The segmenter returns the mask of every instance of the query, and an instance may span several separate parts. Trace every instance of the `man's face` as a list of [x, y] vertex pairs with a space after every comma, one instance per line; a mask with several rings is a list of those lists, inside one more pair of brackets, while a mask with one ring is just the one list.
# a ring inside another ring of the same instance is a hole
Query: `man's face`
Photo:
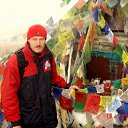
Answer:
[[28, 41], [30, 45], [30, 48], [36, 53], [41, 53], [43, 50], [45, 46], [46, 41], [45, 38], [39, 36], [35, 36], [31, 38], [28, 40]]

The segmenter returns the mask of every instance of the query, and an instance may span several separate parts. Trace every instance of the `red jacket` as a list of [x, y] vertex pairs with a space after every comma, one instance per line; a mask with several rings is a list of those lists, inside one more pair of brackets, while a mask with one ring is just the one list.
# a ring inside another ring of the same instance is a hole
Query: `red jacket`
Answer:
[[[3, 78], [2, 85], [2, 103], [5, 116], [6, 120], [11, 122], [15, 122], [19, 120], [20, 120], [20, 116], [19, 101], [17, 96], [20, 86], [20, 76], [17, 64], [18, 64], [17, 59], [17, 57], [15, 53], [14, 55], [12, 55], [6, 64], [6, 66]], [[24, 76], [22, 77], [26, 77], [35, 74], [37, 74], [37, 69], [36, 65], [33, 61], [33, 57], [34, 57], [30, 49], [29, 48], [27, 43], [26, 42], [25, 48], [22, 50], [24, 54], [25, 58], [31, 65], [26, 67], [26, 72], [24, 72]], [[53, 59], [52, 64], [52, 78], [51, 82], [52, 84], [56, 84], [61, 87], [64, 88], [66, 87], [66, 83], [64, 79], [60, 76], [57, 74], [56, 67], [55, 59]], [[44, 56], [45, 54], [45, 50], [44, 48], [40, 57]]]

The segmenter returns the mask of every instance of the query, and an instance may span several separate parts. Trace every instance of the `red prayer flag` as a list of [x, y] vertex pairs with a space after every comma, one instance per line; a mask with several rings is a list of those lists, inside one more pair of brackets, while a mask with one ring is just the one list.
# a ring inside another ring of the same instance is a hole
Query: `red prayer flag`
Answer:
[[82, 87], [83, 86], [83, 82], [82, 81], [80, 78], [81, 77], [78, 77], [77, 82], [77, 86]]
[[114, 48], [116, 48], [118, 43], [118, 40], [116, 36], [113, 37], [113, 42]]
[[75, 94], [75, 102], [82, 102], [80, 103], [84, 102], [85, 98], [85, 93], [83, 92], [76, 91]]
[[112, 118], [112, 114], [110, 113], [111, 114], [106, 113], [102, 112], [104, 113], [100, 113], [96, 118], [100, 123], [100, 124], [104, 124]]
[[87, 98], [86, 103], [84, 107], [84, 111], [87, 112], [94, 113], [92, 114], [97, 114], [99, 110], [100, 98], [100, 96], [96, 94], [89, 94]]
[[111, 16], [113, 15], [111, 11], [107, 8], [107, 3], [106, 2], [102, 2], [100, 5], [100, 9], [107, 14]]
[[68, 111], [72, 111], [73, 110], [72, 101], [72, 100], [67, 98], [63, 96], [61, 96], [60, 100], [59, 98], [60, 105], [62, 108]]
[[93, 42], [93, 41], [96, 34], [96, 30], [95, 26], [96, 28], [95, 23], [93, 20], [92, 24], [89, 37], [89, 43], [91, 47]]
[[78, 47], [77, 52], [79, 52], [83, 49], [84, 41], [85, 41], [84, 38], [84, 33], [83, 33], [80, 38], [79, 40], [79, 44]]

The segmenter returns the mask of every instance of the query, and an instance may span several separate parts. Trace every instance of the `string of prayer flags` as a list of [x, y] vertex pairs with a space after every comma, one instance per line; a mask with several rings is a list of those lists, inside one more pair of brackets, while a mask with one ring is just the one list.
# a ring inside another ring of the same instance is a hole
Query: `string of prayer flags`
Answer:
[[[100, 98], [100, 96], [96, 94], [88, 94], [88, 95], [85, 106], [84, 105], [84, 110], [85, 112], [89, 112], [95, 114], [96, 116], [99, 110]], [[93, 100], [92, 101], [92, 99], [93, 99]]]
[[106, 107], [106, 113], [109, 113], [116, 112], [117, 109], [122, 106], [121, 102], [119, 98], [120, 97], [114, 96], [113, 102], [109, 105]]
[[127, 103], [128, 103], [128, 88], [120, 97], [121, 100]]

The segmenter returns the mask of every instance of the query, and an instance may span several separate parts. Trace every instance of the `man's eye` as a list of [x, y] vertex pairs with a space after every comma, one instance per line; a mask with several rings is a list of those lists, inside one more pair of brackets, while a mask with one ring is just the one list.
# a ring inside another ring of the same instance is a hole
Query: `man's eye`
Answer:
[[42, 38], [41, 37], [40, 41], [44, 41], [46, 39]]
[[37, 39], [35, 38], [33, 38], [33, 41], [37, 41]]

